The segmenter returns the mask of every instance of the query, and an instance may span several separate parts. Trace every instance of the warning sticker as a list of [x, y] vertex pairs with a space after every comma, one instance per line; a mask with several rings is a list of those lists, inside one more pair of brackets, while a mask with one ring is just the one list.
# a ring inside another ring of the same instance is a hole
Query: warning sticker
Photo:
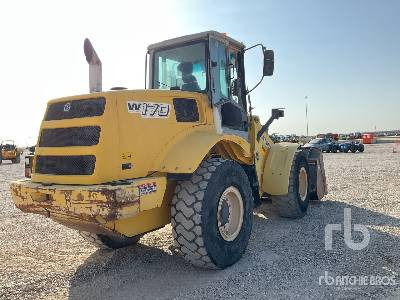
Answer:
[[157, 184], [156, 182], [152, 182], [150, 183], [146, 183], [138, 185], [139, 191], [140, 196], [141, 196], [156, 192], [157, 190]]
[[170, 105], [166, 103], [141, 102], [139, 101], [127, 101], [127, 108], [129, 113], [136, 113], [140, 114], [142, 118], [168, 118], [170, 113]]

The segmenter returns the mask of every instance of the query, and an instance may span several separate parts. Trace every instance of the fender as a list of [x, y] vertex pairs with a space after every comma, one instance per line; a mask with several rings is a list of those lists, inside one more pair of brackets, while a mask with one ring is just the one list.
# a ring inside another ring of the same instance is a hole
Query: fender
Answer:
[[275, 144], [272, 144], [270, 149], [268, 155], [264, 168], [261, 187], [263, 192], [272, 195], [285, 195], [288, 193], [289, 179], [292, 163], [295, 153], [299, 149], [299, 144], [291, 143], [279, 143]]
[[210, 151], [217, 153], [224, 157], [232, 159], [245, 164], [251, 164], [252, 158], [250, 150], [250, 145], [247, 141], [240, 137], [232, 135], [221, 135], [216, 133], [214, 126], [200, 126], [195, 130], [191, 129], [174, 138], [165, 148], [154, 163], [152, 169], [155, 171], [170, 173], [193, 173]]

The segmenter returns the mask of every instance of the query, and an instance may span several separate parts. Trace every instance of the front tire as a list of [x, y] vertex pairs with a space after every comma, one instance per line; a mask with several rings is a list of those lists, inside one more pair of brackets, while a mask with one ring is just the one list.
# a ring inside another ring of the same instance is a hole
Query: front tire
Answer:
[[309, 168], [305, 152], [297, 151], [293, 159], [289, 180], [288, 194], [284, 195], [275, 195], [271, 196], [272, 203], [276, 211], [281, 217], [292, 218], [298, 218], [303, 217], [306, 213], [309, 205], [310, 197], [310, 183]]
[[190, 180], [178, 181], [172, 201], [171, 216], [172, 231], [174, 239], [175, 249], [189, 262], [197, 266], [223, 269], [233, 264], [239, 260], [246, 249], [251, 232], [252, 225], [253, 195], [248, 178], [244, 170], [240, 165], [233, 161], [220, 158], [208, 158], [202, 162], [198, 169], [194, 172]]

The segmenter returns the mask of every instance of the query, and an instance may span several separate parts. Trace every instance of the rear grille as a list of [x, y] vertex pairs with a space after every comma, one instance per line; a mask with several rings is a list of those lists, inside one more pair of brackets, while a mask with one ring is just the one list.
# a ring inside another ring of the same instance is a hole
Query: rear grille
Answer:
[[37, 157], [36, 155], [35, 173], [43, 174], [62, 175], [89, 175], [93, 174], [95, 167], [96, 157], [93, 155], [66, 156], [44, 156], [38, 155]]
[[80, 100], [67, 101], [50, 104], [45, 117], [45, 121], [57, 120], [79, 118], [99, 116], [103, 115], [105, 107], [105, 98], [99, 97], [100, 98], [95, 98]]
[[57, 147], [80, 146], [90, 146], [98, 144], [101, 130], [99, 126], [87, 126], [83, 127], [58, 128], [50, 129], [43, 129], [40, 136], [39, 147]]
[[198, 122], [199, 120], [199, 114], [197, 104], [195, 100], [194, 99], [178, 98], [174, 98], [173, 101], [175, 112], [177, 122]]

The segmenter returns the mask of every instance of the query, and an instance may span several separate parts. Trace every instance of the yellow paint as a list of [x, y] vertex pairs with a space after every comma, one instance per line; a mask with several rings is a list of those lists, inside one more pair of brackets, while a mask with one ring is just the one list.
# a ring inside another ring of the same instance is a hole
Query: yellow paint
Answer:
[[11, 160], [16, 159], [18, 153], [17, 150], [5, 151], [7, 150], [2, 149], [0, 154], [2, 159], [5, 160]]
[[273, 195], [284, 195], [288, 193], [288, 189], [290, 172], [294, 155], [300, 145], [292, 143], [279, 143], [272, 145], [267, 158], [264, 169], [262, 183], [262, 188], [263, 192]]
[[[11, 187], [12, 197], [16, 206], [24, 212], [37, 213], [51, 216], [53, 215], [62, 220], [74, 219], [80, 222], [91, 222], [104, 227], [111, 222], [118, 220], [133, 219], [137, 217], [142, 219], [142, 214], [146, 215], [153, 215], [144, 212], [154, 210], [159, 212], [163, 210], [163, 215], [168, 214], [169, 209], [165, 206], [161, 208], [162, 203], [165, 198], [167, 181], [165, 176], [161, 177], [150, 177], [133, 180], [130, 184], [117, 185], [113, 186], [109, 185], [94, 185], [88, 186], [66, 185], [54, 185], [48, 186], [38, 183], [34, 183], [29, 180], [12, 181]], [[155, 225], [159, 224], [158, 220]]]
[[[179, 91], [157, 90], [123, 90], [62, 98], [50, 101], [49, 104], [60, 102], [102, 97], [107, 100], [103, 116], [41, 122], [41, 129], [89, 126], [101, 126], [99, 145], [72, 147], [37, 147], [33, 164], [32, 180], [14, 181], [11, 186], [12, 196], [17, 207], [26, 212], [43, 214], [69, 227], [96, 232], [113, 231], [128, 236], [140, 234], [162, 227], [170, 222], [170, 207], [176, 181], [167, 181], [167, 173], [193, 173], [205, 157], [212, 154], [218, 154], [225, 158], [234, 160], [241, 164], [255, 165], [259, 186], [260, 195], [266, 193], [275, 195], [287, 193], [289, 172], [295, 149], [299, 145], [274, 145], [266, 132], [258, 142], [255, 135], [262, 128], [258, 117], [249, 118], [250, 128], [248, 141], [239, 136], [227, 134], [218, 134], [214, 125], [213, 112], [208, 98], [206, 94]], [[37, 155], [86, 155], [96, 155], [96, 166], [93, 175], [47, 175], [34, 172]], [[128, 101], [147, 102], [169, 105], [170, 110], [167, 118], [147, 118], [138, 113], [129, 113], [128, 108]], [[173, 98], [190, 98], [196, 101], [200, 119], [195, 122], [176, 122]], [[130, 184], [111, 185], [105, 184], [119, 180], [129, 180]], [[131, 169], [122, 169], [122, 164], [131, 163]]]
[[[215, 144], [221, 141], [233, 150], [232, 158], [243, 163], [252, 163], [249, 143], [240, 137], [229, 135], [218, 135], [213, 124], [212, 108], [206, 94], [179, 91], [157, 90], [137, 90], [133, 91], [123, 90], [62, 98], [50, 101], [49, 105], [54, 103], [100, 97], [106, 98], [105, 112], [102, 116], [94, 117], [47, 121], [42, 122], [41, 129], [89, 126], [101, 126], [99, 145], [91, 146], [59, 147], [37, 147], [34, 155], [96, 155], [96, 166], [93, 175], [52, 175], [35, 173], [33, 167], [32, 181], [45, 183], [68, 184], [98, 184], [115, 180], [144, 177], [153, 172], [192, 173]], [[143, 118], [139, 113], [128, 113], [127, 101], [136, 101], [169, 104], [170, 110], [169, 118]], [[196, 101], [199, 113], [199, 122], [177, 122], [173, 102], [173, 98], [190, 98]], [[121, 164], [129, 162], [133, 165], [130, 169], [122, 170]], [[33, 163], [35, 167], [36, 158]]]
[[[263, 188], [263, 176], [265, 169], [265, 165], [269, 152], [269, 150], [273, 142], [270, 138], [267, 133], [263, 134], [259, 141], [257, 141], [257, 134], [262, 126], [258, 116], [253, 116], [250, 120], [250, 141], [251, 149], [254, 159], [254, 163], [256, 170], [259, 186]], [[267, 191], [259, 189], [260, 196]], [[269, 180], [268, 178], [265, 180]]]
[[[164, 172], [175, 173], [193, 173], [197, 168], [201, 162], [215, 145], [223, 145], [232, 151], [228, 157], [231, 158], [242, 163], [250, 164], [251, 160], [251, 156], [249, 144], [240, 137], [229, 135], [218, 135], [213, 126], [200, 126], [187, 131], [186, 131], [175, 137], [176, 138], [166, 145], [165, 149], [155, 161], [151, 169], [154, 170], [160, 170]], [[242, 147], [240, 143], [244, 144]], [[214, 150], [218, 153], [217, 149]]]

